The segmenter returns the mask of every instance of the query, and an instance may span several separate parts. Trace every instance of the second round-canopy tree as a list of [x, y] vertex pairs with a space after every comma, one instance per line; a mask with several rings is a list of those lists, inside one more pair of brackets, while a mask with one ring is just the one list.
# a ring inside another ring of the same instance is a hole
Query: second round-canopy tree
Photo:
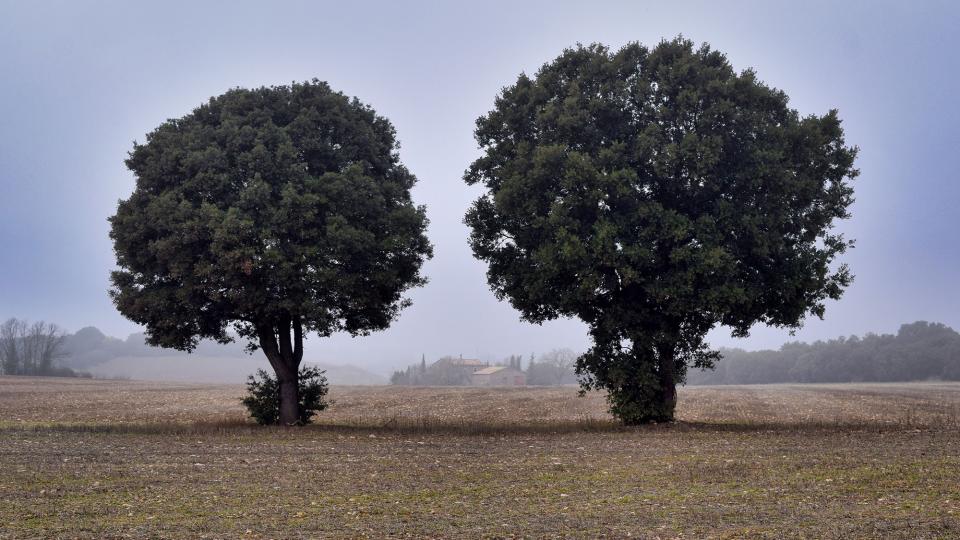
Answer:
[[565, 315], [587, 322], [594, 345], [577, 363], [584, 389], [607, 389], [611, 411], [627, 424], [673, 419], [677, 384], [682, 383], [688, 366], [710, 367], [719, 355], [704, 344], [705, 333], [719, 324], [744, 337], [755, 323], [797, 328], [808, 314], [823, 316], [825, 300], [839, 298], [852, 276], [845, 265], [831, 265], [852, 243], [831, 230], [835, 220], [848, 217], [856, 149], [846, 146], [837, 113], [803, 117], [788, 107], [788, 96], [759, 82], [752, 70], [736, 73], [721, 53], [679, 38], [649, 49], [633, 43], [614, 53], [600, 45], [569, 49], [530, 78], [524, 74], [498, 96], [494, 110], [477, 120], [476, 138], [484, 152], [464, 175], [468, 184], [482, 184], [487, 189], [466, 214], [473, 254], [489, 263], [488, 280], [496, 295], [509, 300], [528, 321], [541, 322]]
[[298, 418], [298, 369], [303, 357], [303, 339], [312, 332], [324, 337], [341, 330], [357, 336], [387, 327], [409, 301], [402, 296], [406, 289], [426, 283], [419, 270], [432, 249], [424, 233], [427, 223], [424, 207], [412, 204], [410, 193], [416, 178], [400, 163], [394, 127], [369, 107], [317, 81], [259, 89], [235, 89], [213, 98], [187, 116], [165, 122], [134, 147], [126, 163], [136, 176], [136, 189], [109, 221], [119, 269], [113, 273], [111, 294], [120, 313], [145, 327], [149, 344], [191, 351], [202, 338], [231, 342], [231, 329], [249, 342], [250, 349], [262, 349], [276, 373], [280, 388], [280, 424], [294, 424]]

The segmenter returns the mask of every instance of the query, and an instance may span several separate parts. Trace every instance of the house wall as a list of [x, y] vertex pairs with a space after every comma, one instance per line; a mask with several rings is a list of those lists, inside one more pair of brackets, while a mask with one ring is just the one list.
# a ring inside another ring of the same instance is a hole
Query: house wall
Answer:
[[488, 375], [476, 374], [472, 375], [471, 381], [474, 386], [524, 386], [527, 382], [524, 374], [516, 370], [506, 369], [493, 374]]

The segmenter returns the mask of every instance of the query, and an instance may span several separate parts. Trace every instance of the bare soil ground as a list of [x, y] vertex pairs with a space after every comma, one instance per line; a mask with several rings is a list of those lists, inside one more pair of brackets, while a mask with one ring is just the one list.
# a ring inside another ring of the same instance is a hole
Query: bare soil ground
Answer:
[[506, 388], [502, 389], [333, 387], [334, 405], [310, 428], [262, 428], [249, 424], [239, 403], [243, 387], [31, 378], [0, 378], [0, 538], [285, 538], [422, 537], [859, 538], [960, 538], [960, 384], [822, 385], [683, 388], [676, 424], [626, 429], [609, 419], [601, 394], [578, 399], [575, 388]]

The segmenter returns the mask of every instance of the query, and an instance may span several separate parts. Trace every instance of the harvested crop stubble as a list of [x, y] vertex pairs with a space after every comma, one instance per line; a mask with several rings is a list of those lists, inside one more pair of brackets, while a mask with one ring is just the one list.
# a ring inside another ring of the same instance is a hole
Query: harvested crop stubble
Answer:
[[960, 427], [957, 422], [960, 384], [774, 386], [688, 388], [681, 393], [678, 424], [622, 429], [607, 417], [602, 396], [576, 397], [576, 388], [465, 389], [455, 388], [333, 387], [334, 406], [321, 414], [318, 425], [300, 429], [262, 428], [249, 424], [238, 401], [243, 387], [106, 381], [0, 378], [0, 501], [0, 538], [351, 537], [724, 537], [948, 538], [960, 536]]

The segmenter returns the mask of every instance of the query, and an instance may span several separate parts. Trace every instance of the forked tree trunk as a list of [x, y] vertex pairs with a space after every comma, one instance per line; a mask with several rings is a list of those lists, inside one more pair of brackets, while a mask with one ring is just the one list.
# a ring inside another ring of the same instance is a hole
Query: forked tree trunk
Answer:
[[[299, 317], [282, 316], [274, 323], [264, 323], [256, 324], [260, 345], [274, 370], [279, 384], [279, 425], [295, 425], [300, 423], [299, 398], [299, 368], [303, 353], [302, 344], [303, 340], [301, 323]], [[291, 329], [293, 334], [291, 341]]]
[[657, 368], [659, 383], [659, 390], [657, 396], [660, 402], [658, 405], [659, 413], [661, 417], [658, 421], [673, 421], [677, 399], [676, 380], [675, 357], [675, 345], [671, 343], [669, 344], [663, 344], [657, 347], [658, 357], [658, 363]]

